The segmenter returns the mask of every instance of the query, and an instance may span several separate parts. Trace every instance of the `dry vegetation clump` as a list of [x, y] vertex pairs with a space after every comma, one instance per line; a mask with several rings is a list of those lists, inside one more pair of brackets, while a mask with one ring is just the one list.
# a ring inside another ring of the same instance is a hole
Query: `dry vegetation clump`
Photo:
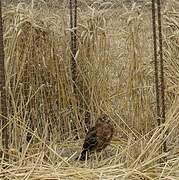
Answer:
[[[165, 62], [166, 96], [167, 114], [166, 123], [160, 127], [156, 127], [154, 78], [151, 17], [151, 12], [144, 6], [139, 5], [100, 9], [91, 8], [86, 4], [85, 11], [79, 8], [78, 43], [79, 48], [76, 57], [78, 63], [77, 86], [78, 97], [73, 96], [73, 83], [71, 79], [70, 60], [70, 35], [68, 10], [61, 7], [60, 11], [46, 8], [34, 8], [25, 4], [3, 8], [4, 35], [6, 70], [6, 86], [8, 98], [8, 116], [10, 127], [10, 163], [8, 164], [1, 157], [0, 178], [13, 179], [121, 179], [132, 180], [144, 179], [148, 180], [159, 179], [178, 179], [179, 175], [178, 158], [179, 145], [178, 143], [179, 101], [178, 97], [179, 51], [178, 33], [179, 29], [179, 7], [177, 1], [172, 0], [163, 7], [164, 57]], [[86, 128], [94, 123], [96, 118], [102, 112], [106, 112], [111, 118], [116, 128], [116, 133], [111, 145], [105, 151], [98, 154], [93, 154], [89, 160], [83, 163], [75, 160], [79, 153]], [[168, 153], [160, 153], [162, 142], [167, 139]], [[166, 157], [168, 161], [162, 163], [160, 159]], [[1, 165], [7, 165], [8, 169], [3, 169]], [[163, 135], [168, 132], [167, 136]]]

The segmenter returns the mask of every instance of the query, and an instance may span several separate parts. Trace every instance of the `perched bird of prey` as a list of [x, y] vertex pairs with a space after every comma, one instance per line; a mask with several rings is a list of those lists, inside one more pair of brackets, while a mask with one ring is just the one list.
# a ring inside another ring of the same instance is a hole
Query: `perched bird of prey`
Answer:
[[97, 120], [95, 126], [90, 129], [86, 135], [84, 142], [82, 151], [80, 155], [80, 160], [85, 160], [86, 155], [88, 156], [90, 152], [98, 151], [96, 152], [98, 152], [105, 148], [106, 146], [110, 144], [114, 132], [114, 128], [111, 122], [110, 121], [109, 117], [105, 114], [102, 114]]

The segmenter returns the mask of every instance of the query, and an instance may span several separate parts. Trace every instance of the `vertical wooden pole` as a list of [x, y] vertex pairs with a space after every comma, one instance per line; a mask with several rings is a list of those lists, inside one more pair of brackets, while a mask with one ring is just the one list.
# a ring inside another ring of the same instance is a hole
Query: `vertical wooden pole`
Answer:
[[72, 80], [74, 84], [74, 92], [76, 95], [76, 86], [77, 70], [77, 65], [75, 57], [77, 52], [77, 0], [70, 0], [70, 20], [71, 36], [71, 66]]
[[154, 56], [154, 60], [155, 76], [155, 83], [156, 99], [156, 106], [157, 116], [158, 126], [160, 126], [161, 122], [160, 117], [161, 113], [160, 112], [160, 99], [159, 84], [159, 75], [158, 71], [159, 71], [158, 65], [157, 54], [157, 41], [156, 26], [156, 11], [155, 0], [152, 0], [152, 15], [153, 31], [153, 40]]
[[[161, 11], [161, 4], [160, 0], [157, 0], [157, 4], [158, 18], [158, 29], [159, 45], [159, 52], [160, 68], [160, 84], [161, 100], [161, 119], [162, 123], [165, 123], [165, 108], [166, 110], [165, 105], [165, 90], [164, 73], [164, 69], [163, 52], [163, 45], [162, 28]], [[165, 142], [164, 140], [163, 149], [165, 153], [167, 150], [166, 140]]]
[[[157, 42], [156, 23], [156, 4], [155, 6], [156, 0], [152, 0], [152, 12], [153, 30], [153, 37], [154, 51], [154, 55], [155, 73], [155, 78], [156, 96], [157, 115], [158, 126], [159, 126], [164, 123], [165, 123], [165, 92], [164, 73], [164, 68], [163, 53], [163, 49], [162, 30], [161, 9], [161, 4], [160, 0], [157, 0], [157, 10], [158, 22], [157, 20], [158, 28], [158, 33], [159, 51], [159, 61], [158, 63], [157, 48]], [[166, 152], [167, 150], [167, 145], [166, 140], [164, 140], [163, 145], [163, 151]], [[165, 139], [165, 136], [164, 137]]]
[[[5, 81], [5, 72], [4, 57], [4, 53], [3, 36], [3, 30], [2, 13], [2, 7], [1, 0], [0, 1], [0, 117], [1, 125], [3, 129], [2, 130], [2, 137], [3, 149], [7, 151], [8, 149], [8, 142], [9, 138], [8, 129], [8, 122], [6, 118], [7, 116], [7, 111], [6, 98]], [[7, 159], [7, 154], [6, 157]]]

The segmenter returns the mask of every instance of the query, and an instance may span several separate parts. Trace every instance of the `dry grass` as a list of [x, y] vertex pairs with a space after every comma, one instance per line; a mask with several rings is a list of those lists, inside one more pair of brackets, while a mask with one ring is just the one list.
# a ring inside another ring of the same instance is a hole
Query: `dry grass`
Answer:
[[[178, 137], [179, 107], [178, 91], [179, 42], [178, 38], [179, 24], [179, 5], [177, 1], [170, 0], [163, 9], [164, 54], [165, 62], [166, 96], [167, 114], [166, 123], [161, 127], [157, 127], [155, 112], [155, 97], [151, 18], [151, 13], [148, 9], [148, 5], [138, 5], [118, 7], [109, 7], [96, 10], [90, 8], [82, 2], [79, 11], [79, 22], [78, 35], [79, 49], [77, 54], [78, 68], [78, 100], [80, 100], [80, 106], [78, 106], [72, 90], [73, 84], [70, 72], [70, 36], [68, 9], [61, 6], [60, 10], [40, 6], [34, 7], [19, 3], [17, 7], [5, 7], [3, 11], [6, 64], [6, 87], [8, 95], [8, 109], [11, 141], [9, 153], [11, 162], [7, 164], [1, 157], [0, 178], [5, 179], [103, 179], [137, 179], [154, 180], [160, 179], [175, 180], [179, 178], [178, 155], [179, 148]], [[110, 147], [100, 154], [93, 154], [88, 162], [83, 162], [74, 161], [79, 152], [87, 126], [93, 124], [96, 118], [102, 111], [110, 115], [116, 128], [115, 136]], [[168, 149], [168, 153], [160, 153], [164, 135], [166, 131], [170, 132], [166, 135]], [[91, 115], [90, 120], [84, 118], [87, 111]], [[31, 134], [32, 138], [28, 143], [25, 139]], [[166, 157], [168, 162], [162, 163], [160, 159]], [[8, 169], [3, 169], [1, 165], [7, 165]]]

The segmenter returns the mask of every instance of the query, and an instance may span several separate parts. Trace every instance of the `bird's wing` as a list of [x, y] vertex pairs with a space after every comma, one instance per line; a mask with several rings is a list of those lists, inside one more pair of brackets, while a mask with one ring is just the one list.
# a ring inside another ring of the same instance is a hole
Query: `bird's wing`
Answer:
[[97, 144], [96, 131], [95, 127], [92, 127], [88, 132], [85, 138], [83, 146], [84, 149], [92, 150], [95, 146]]

